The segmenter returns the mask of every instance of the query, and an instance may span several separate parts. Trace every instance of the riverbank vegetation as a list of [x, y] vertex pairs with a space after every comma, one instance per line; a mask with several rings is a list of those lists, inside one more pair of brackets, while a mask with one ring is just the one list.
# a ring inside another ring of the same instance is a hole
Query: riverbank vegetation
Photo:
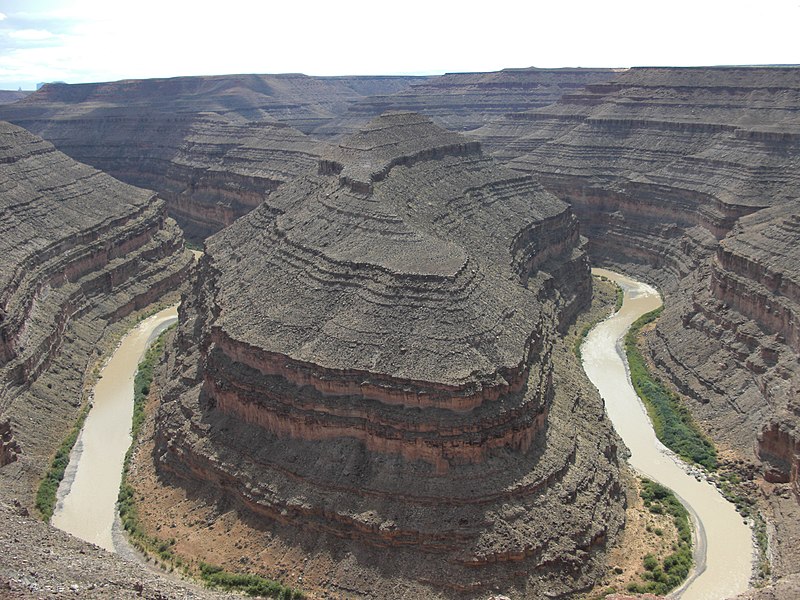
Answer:
[[182, 561], [172, 551], [175, 541], [174, 539], [166, 541], [147, 535], [140, 525], [136, 511], [134, 490], [127, 480], [133, 451], [145, 418], [145, 407], [152, 383], [154, 366], [163, 354], [166, 334], [175, 327], [173, 326], [163, 332], [146, 352], [144, 358], [139, 364], [134, 381], [134, 402], [131, 433], [133, 441], [125, 456], [123, 467], [123, 472], [118, 499], [118, 509], [123, 527], [128, 534], [129, 541], [137, 549], [147, 555], [152, 554], [158, 557], [164, 564], [171, 567], [182, 566]]
[[[677, 539], [672, 545], [672, 552], [661, 560], [657, 559], [653, 554], [647, 554], [642, 561], [644, 569], [639, 582], [628, 583], [627, 591], [634, 593], [650, 593], [660, 595], [665, 595], [682, 584], [687, 578], [693, 562], [692, 553], [692, 536], [688, 512], [669, 489], [653, 481], [642, 479], [640, 494], [645, 506], [651, 514], [671, 516], [677, 532]], [[663, 532], [655, 531], [656, 535], [663, 535]]]
[[253, 574], [247, 574], [231, 573], [218, 566], [200, 562], [200, 577], [209, 587], [231, 591], [239, 591], [252, 596], [275, 598], [282, 600], [292, 600], [305, 598], [305, 594], [301, 591], [283, 585], [278, 582]]
[[717, 469], [717, 456], [716, 449], [695, 423], [687, 407], [683, 405], [677, 395], [666, 387], [664, 383], [651, 373], [637, 344], [637, 339], [642, 328], [656, 320], [662, 311], [662, 307], [645, 314], [634, 322], [625, 337], [625, 349], [630, 371], [631, 380], [637, 393], [643, 401], [652, 422], [656, 435], [660, 441], [683, 459], [700, 465], [711, 471]]
[[53, 514], [56, 504], [58, 487], [63, 478], [70, 459], [70, 454], [78, 438], [91, 406], [87, 403], [81, 411], [72, 429], [57, 450], [48, 470], [38, 488], [35, 501], [35, 507], [44, 521], [49, 521]]

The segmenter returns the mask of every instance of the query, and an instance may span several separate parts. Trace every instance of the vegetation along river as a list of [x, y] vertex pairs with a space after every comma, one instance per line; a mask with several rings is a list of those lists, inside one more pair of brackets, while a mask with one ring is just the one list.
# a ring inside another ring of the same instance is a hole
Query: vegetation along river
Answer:
[[605, 276], [620, 285], [625, 292], [622, 309], [594, 328], [587, 337], [582, 348], [583, 366], [589, 378], [598, 389], [605, 402], [607, 414], [631, 453], [629, 463], [640, 474], [672, 489], [692, 515], [695, 528], [695, 568], [687, 582], [675, 595], [685, 600], [717, 600], [735, 595], [748, 589], [753, 563], [753, 547], [751, 530], [734, 508], [713, 485], [692, 475], [684, 463], [658, 441], [645, 409], [630, 382], [622, 344], [624, 335], [636, 318], [659, 307], [662, 303], [658, 292], [650, 286], [610, 271], [593, 268], [593, 274]]
[[131, 443], [131, 427], [133, 411], [134, 379], [139, 363], [148, 347], [166, 327], [177, 320], [177, 303], [144, 320], [124, 337], [100, 373], [100, 377], [94, 389], [93, 404], [80, 435], [72, 451], [70, 462], [58, 492], [58, 502], [51, 521], [54, 526], [113, 552], [112, 530], [125, 455]]

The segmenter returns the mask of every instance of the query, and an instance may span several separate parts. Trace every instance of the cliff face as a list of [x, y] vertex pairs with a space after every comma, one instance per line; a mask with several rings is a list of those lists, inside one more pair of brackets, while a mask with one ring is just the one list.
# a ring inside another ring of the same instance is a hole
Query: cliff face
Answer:
[[232, 121], [215, 113], [177, 114], [123, 106], [111, 108], [104, 107], [74, 118], [18, 119], [17, 122], [48, 139], [67, 154], [134, 185], [156, 190], [166, 201], [169, 214], [176, 219], [188, 237], [198, 241], [228, 225], [263, 201], [280, 185], [316, 165], [318, 143], [289, 126], [267, 119], [256, 122]]
[[406, 113], [383, 116], [324, 155], [318, 171], [279, 188], [272, 199], [209, 240], [192, 291], [182, 306], [177, 358], [158, 420], [156, 463], [163, 475], [210, 483], [263, 520], [290, 547], [304, 547], [298, 556], [345, 552], [358, 557], [356, 573], [330, 572], [334, 588], [387, 597], [403, 595], [394, 586], [410, 584], [440, 595], [479, 595], [496, 586], [530, 597], [582, 588], [591, 577], [606, 537], [616, 535], [622, 516], [615, 441], [596, 395], [585, 394], [566, 366], [555, 329], [585, 302], [588, 274], [582, 242], [569, 208], [530, 180], [498, 167], [475, 143], [438, 128], [425, 118]]
[[[753, 424], [787, 405], [785, 393], [762, 392], [770, 386], [763, 381], [745, 391], [729, 384], [739, 370], [769, 379], [782, 354], [798, 352], [795, 320], [797, 312], [796, 199], [800, 181], [796, 167], [800, 158], [800, 68], [728, 68], [644, 69], [627, 70], [605, 84], [592, 84], [550, 106], [505, 118], [474, 132], [477, 138], [486, 140], [519, 171], [536, 173], [545, 186], [572, 205], [589, 239], [589, 252], [598, 262], [627, 265], [655, 279], [676, 295], [661, 327], [659, 364], [673, 363], [674, 382], [698, 399], [716, 398], [702, 415], [737, 447], [748, 453], [755, 439]], [[730, 393], [747, 398], [747, 407], [730, 415]], [[679, 331], [692, 336], [695, 343], [686, 344]], [[712, 359], [712, 346], [724, 354]]]
[[52, 142], [59, 150], [131, 184], [155, 190], [167, 201], [168, 211], [189, 238], [198, 241], [223, 228], [265, 200], [281, 184], [316, 166], [320, 145], [294, 127], [309, 130], [328, 121], [366, 93], [390, 93], [422, 78], [382, 77], [318, 78], [299, 75], [245, 75], [142, 80], [76, 85], [48, 84], [22, 102], [5, 108], [1, 116]]
[[613, 75], [612, 69], [542, 69], [531, 68], [527, 69], [513, 69], [484, 73], [451, 73], [415, 82], [403, 89], [389, 94], [373, 93], [352, 103], [343, 114], [329, 123], [318, 126], [312, 132], [318, 136], [339, 136], [355, 132], [367, 121], [387, 111], [411, 111], [426, 115], [442, 126], [454, 131], [465, 131], [475, 129], [502, 115], [519, 112], [552, 104], [563, 96], [581, 89], [587, 84], [605, 81]]
[[352, 132], [387, 109], [415, 110], [429, 115], [451, 129], [474, 129], [495, 115], [547, 105], [568, 92], [607, 77], [611, 71], [586, 69], [522, 69], [489, 73], [455, 74], [436, 77], [310, 77], [303, 75], [241, 75], [121, 81], [91, 84], [49, 84], [16, 104], [0, 107], [0, 117], [22, 126], [53, 143], [61, 151], [133, 185], [153, 189], [167, 201], [169, 215], [176, 219], [189, 238], [197, 242], [226, 226], [268, 198], [277, 187], [312, 168], [326, 148], [303, 133], [332, 137]]
[[[667, 308], [651, 341], [651, 356], [679, 389], [698, 402], [693, 408], [714, 438], [749, 458], [762, 457], [768, 478], [796, 482], [798, 359], [798, 283], [800, 268], [797, 196], [800, 189], [800, 68], [760, 68], [631, 69], [605, 84], [593, 84], [549, 107], [510, 116], [474, 132], [515, 169], [538, 176], [547, 188], [571, 203], [589, 240], [589, 252], [597, 262], [619, 266], [657, 281], [667, 293]], [[791, 517], [778, 526], [788, 528]]]
[[55, 150], [52, 145], [13, 125], [2, 123], [0, 127], [0, 233], [0, 415], [10, 423], [3, 432], [3, 456], [21, 459], [3, 469], [5, 489], [29, 500], [31, 488], [73, 420], [81, 401], [81, 380], [105, 326], [154, 301], [168, 290], [175, 289], [186, 278], [192, 255], [184, 250], [180, 232], [173, 220], [166, 218], [164, 203], [151, 192], [128, 186]]

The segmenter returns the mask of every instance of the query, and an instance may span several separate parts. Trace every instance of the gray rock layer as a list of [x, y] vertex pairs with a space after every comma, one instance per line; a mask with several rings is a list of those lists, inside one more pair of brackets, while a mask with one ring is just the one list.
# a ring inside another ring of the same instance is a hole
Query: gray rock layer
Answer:
[[[515, 169], [536, 175], [550, 191], [571, 203], [587, 234], [590, 254], [599, 263], [621, 266], [657, 281], [668, 294], [667, 307], [651, 341], [651, 356], [678, 388], [697, 403], [692, 407], [715, 439], [753, 460], [762, 459], [768, 479], [789, 482], [797, 495], [798, 451], [798, 336], [800, 263], [797, 197], [800, 190], [800, 67], [632, 69], [603, 84], [594, 84], [550, 106], [501, 119], [475, 132]], [[779, 535], [794, 536], [797, 518], [778, 517]], [[784, 557], [778, 564], [800, 563]]]
[[359, 557], [354, 572], [331, 572], [334, 587], [367, 596], [394, 597], [407, 583], [420, 595], [479, 597], [496, 586], [527, 598], [585, 588], [595, 574], [607, 538], [615, 536], [622, 518], [615, 440], [596, 395], [584, 391], [555, 332], [587, 299], [588, 274], [582, 242], [568, 207], [528, 179], [500, 168], [474, 144], [411, 113], [384, 115], [322, 157], [319, 172], [281, 187], [271, 200], [210, 239], [193, 290], [182, 307], [178, 355], [158, 418], [157, 467], [167, 477], [210, 483], [261, 518], [264, 525], [306, 553], [333, 552]]

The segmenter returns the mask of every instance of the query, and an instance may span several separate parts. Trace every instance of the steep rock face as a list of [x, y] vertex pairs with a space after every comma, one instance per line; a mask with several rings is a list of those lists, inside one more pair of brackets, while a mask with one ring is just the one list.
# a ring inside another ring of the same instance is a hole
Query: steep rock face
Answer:
[[46, 138], [67, 154], [115, 176], [131, 184], [156, 190], [166, 200], [169, 214], [177, 220], [189, 238], [199, 241], [226, 226], [267, 199], [276, 188], [316, 165], [318, 143], [289, 126], [267, 119], [256, 122], [233, 121], [214, 113], [188, 114], [182, 115], [124, 106], [94, 109], [90, 115], [71, 118], [21, 119], [17, 122]]
[[[678, 388], [697, 402], [693, 409], [716, 439], [748, 458], [762, 457], [768, 477], [789, 481], [796, 466], [797, 391], [800, 387], [798, 333], [798, 193], [800, 181], [800, 69], [793, 67], [757, 68], [630, 69], [605, 84], [593, 84], [551, 106], [505, 118], [474, 132], [517, 170], [535, 173], [547, 188], [571, 203], [588, 237], [590, 254], [599, 262], [631, 270], [658, 282], [668, 294], [667, 307], [649, 344], [652, 358]], [[797, 526], [778, 515], [779, 533]], [[779, 564], [797, 563], [790, 557]]]
[[320, 136], [338, 136], [355, 132], [368, 120], [387, 111], [413, 111], [427, 116], [450, 130], [465, 131], [477, 128], [500, 115], [515, 113], [552, 104], [563, 96], [581, 89], [587, 84], [605, 81], [614, 73], [609, 69], [583, 69], [577, 68], [545, 69], [529, 68], [525, 69], [506, 69], [501, 71], [484, 73], [452, 73], [415, 82], [406, 88], [390, 94], [374, 93], [351, 104], [342, 116], [314, 129], [314, 134]]
[[532, 180], [499, 168], [475, 143], [443, 130], [416, 114], [384, 115], [322, 157], [318, 172], [279, 188], [270, 207], [261, 206], [209, 240], [193, 289], [182, 306], [173, 376], [158, 418], [156, 461], [162, 475], [211, 483], [256, 515], [303, 556], [325, 552], [355, 556], [359, 567], [346, 574], [332, 567], [330, 577], [338, 593], [399, 597], [407, 584], [429, 596], [480, 595], [496, 586], [530, 598], [582, 588], [591, 578], [606, 537], [616, 535], [622, 517], [615, 442], [597, 396], [584, 391], [566, 367], [556, 328], [585, 302], [588, 274], [581, 238], [568, 208]]
[[0, 467], [15, 461], [17, 458], [20, 450], [19, 446], [13, 436], [10, 419], [0, 422]]
[[180, 230], [165, 214], [164, 203], [151, 192], [128, 186], [55, 150], [52, 145], [13, 125], [3, 122], [0, 126], [0, 339], [0, 414], [9, 419], [13, 441], [6, 445], [7, 432], [3, 432], [4, 445], [23, 458], [12, 466], [24, 473], [10, 474], [8, 486], [29, 499], [29, 489], [75, 416], [83, 374], [105, 326], [148, 304], [186, 279], [192, 255], [184, 250]]
[[[548, 107], [516, 115], [474, 132], [476, 138], [498, 142], [502, 129], [506, 134], [501, 152], [513, 169], [535, 173], [550, 190], [571, 203], [588, 237], [590, 254], [599, 262], [622, 264], [648, 275], [676, 294], [659, 329], [665, 333], [657, 338], [664, 345], [655, 358], [672, 372], [675, 384], [705, 403], [712, 399], [703, 415], [740, 450], [750, 454], [754, 441], [755, 423], [786, 406], [788, 385], [779, 385], [781, 393], [767, 392], [766, 380], [787, 378], [773, 367], [781, 362], [779, 353], [797, 353], [796, 221], [800, 155], [800, 68], [644, 68], [625, 71], [605, 84], [592, 84]], [[731, 414], [731, 393], [743, 406]], [[763, 381], [742, 384], [751, 372]], [[688, 345], [682, 335], [697, 341]]]

